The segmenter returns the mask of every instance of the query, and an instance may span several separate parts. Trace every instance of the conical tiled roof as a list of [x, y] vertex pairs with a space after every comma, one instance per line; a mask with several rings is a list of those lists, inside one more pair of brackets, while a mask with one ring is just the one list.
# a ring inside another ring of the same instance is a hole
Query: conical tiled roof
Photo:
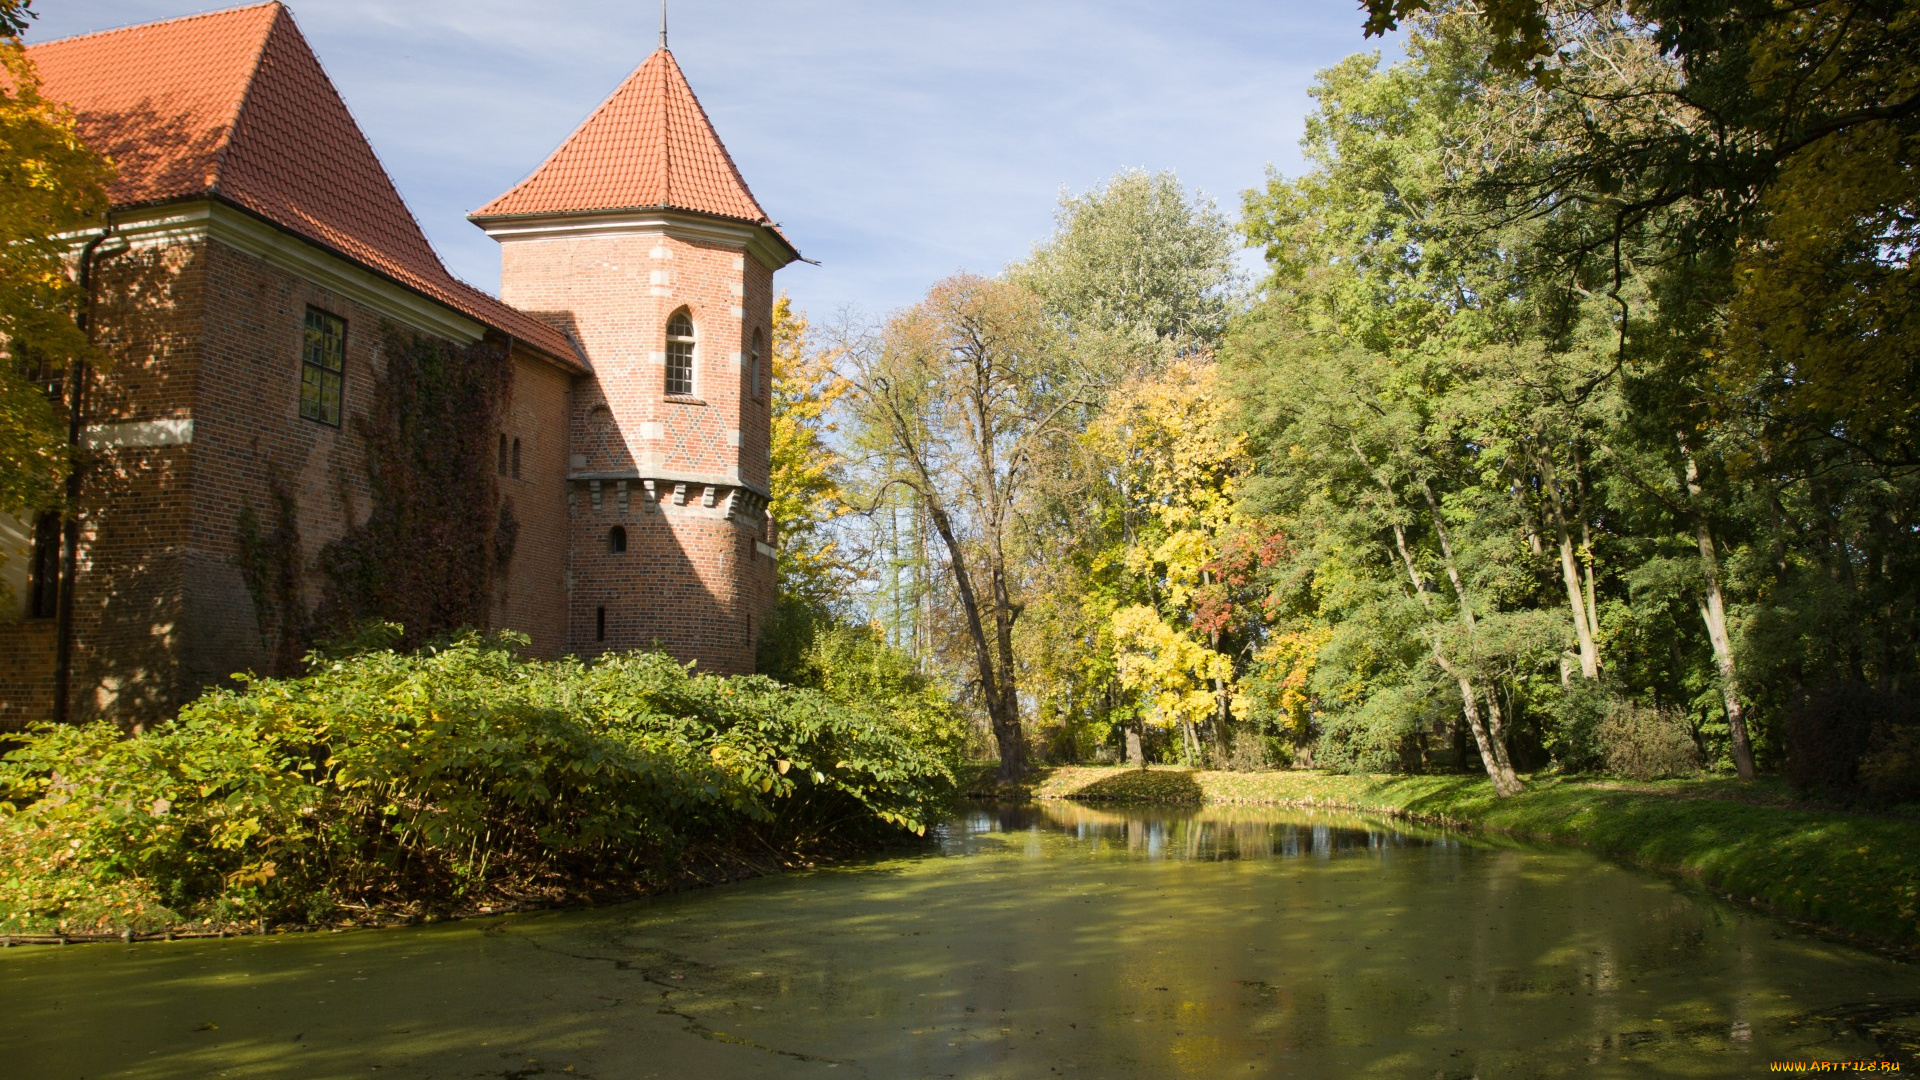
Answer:
[[663, 46], [646, 59], [537, 170], [517, 185], [470, 216], [476, 220], [506, 217], [644, 209], [676, 209], [768, 226], [772, 224], [748, 188], [671, 53]]
[[27, 51], [41, 75], [45, 97], [70, 105], [86, 142], [113, 159], [119, 172], [108, 193], [116, 209], [215, 196], [285, 228], [487, 325], [522, 339], [566, 363], [577, 363], [577, 352], [560, 332], [456, 279], [446, 270], [285, 7], [273, 2], [34, 45]]

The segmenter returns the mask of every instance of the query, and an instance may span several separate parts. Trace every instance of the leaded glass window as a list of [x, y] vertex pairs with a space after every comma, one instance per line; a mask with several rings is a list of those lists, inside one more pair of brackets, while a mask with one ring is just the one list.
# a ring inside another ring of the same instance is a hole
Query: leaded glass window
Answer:
[[343, 319], [314, 308], [307, 308], [301, 374], [300, 414], [304, 417], [337, 427], [341, 421], [344, 380], [344, 350], [345, 324]]

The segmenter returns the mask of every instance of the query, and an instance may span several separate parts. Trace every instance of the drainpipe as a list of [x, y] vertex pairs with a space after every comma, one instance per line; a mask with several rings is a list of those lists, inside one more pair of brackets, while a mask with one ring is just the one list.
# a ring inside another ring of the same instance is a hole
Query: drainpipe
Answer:
[[[68, 424], [69, 474], [66, 484], [60, 579], [57, 600], [57, 636], [56, 641], [54, 722], [63, 724], [69, 721], [73, 646], [74, 600], [79, 538], [79, 499], [81, 491], [81, 449], [83, 429], [83, 396], [88, 376], [88, 366], [83, 356], [71, 358], [68, 375]], [[110, 217], [106, 229], [85, 244], [79, 257], [78, 284], [83, 297], [74, 318], [88, 344], [92, 341], [91, 309], [93, 300], [92, 277], [93, 261], [108, 240], [119, 241], [104, 254], [113, 254], [126, 248], [125, 239], [116, 235]]]

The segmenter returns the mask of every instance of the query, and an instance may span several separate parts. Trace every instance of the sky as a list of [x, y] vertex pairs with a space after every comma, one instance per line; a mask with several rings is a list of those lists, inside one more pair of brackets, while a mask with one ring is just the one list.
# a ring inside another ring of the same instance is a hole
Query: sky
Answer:
[[[760, 203], [815, 266], [796, 263], [775, 279], [814, 318], [874, 318], [917, 301], [932, 283], [958, 271], [995, 274], [1048, 235], [1062, 191], [1088, 191], [1126, 167], [1172, 171], [1237, 220], [1243, 190], [1263, 184], [1269, 167], [1296, 176], [1314, 74], [1348, 55], [1383, 46], [1363, 36], [1358, 0], [1244, 0], [909, 3], [899, 0], [677, 0], [669, 11], [671, 49]], [[659, 9], [653, 3], [598, 0], [291, 0], [293, 15], [433, 243], [456, 276], [497, 292], [499, 249], [464, 216], [528, 175], [658, 45]], [[29, 42], [217, 9], [191, 0], [41, 0]]]

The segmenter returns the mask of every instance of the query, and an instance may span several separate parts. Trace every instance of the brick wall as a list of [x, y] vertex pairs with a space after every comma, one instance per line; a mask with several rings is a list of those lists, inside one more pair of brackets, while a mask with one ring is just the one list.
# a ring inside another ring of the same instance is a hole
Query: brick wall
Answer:
[[[567, 651], [567, 603], [565, 580], [569, 535], [566, 500], [567, 418], [573, 377], [520, 348], [515, 350], [511, 392], [499, 434], [507, 438], [507, 469], [499, 481], [503, 500], [511, 500], [519, 531], [512, 560], [498, 583], [492, 623], [530, 635], [530, 654], [553, 659]], [[520, 447], [516, 474], [514, 447]]]
[[[83, 481], [79, 588], [75, 594], [75, 666], [71, 704], [76, 720], [108, 715], [132, 727], [163, 720], [203, 689], [239, 671], [269, 671], [276, 644], [263, 628], [237, 563], [241, 509], [250, 505], [267, 529], [273, 525], [276, 483], [295, 496], [307, 605], [320, 596], [314, 556], [371, 510], [363, 452], [350, 417], [366, 410], [380, 365], [381, 314], [217, 240], [176, 241], [139, 247], [100, 264], [95, 337], [112, 359], [89, 394], [88, 423], [111, 443], [94, 451]], [[513, 500], [522, 531], [496, 605], [497, 623], [530, 633], [536, 653], [555, 656], [565, 648], [566, 424], [571, 378], [523, 351], [515, 356], [514, 390], [500, 427], [521, 442], [521, 477], [502, 480], [502, 493]], [[51, 715], [55, 624], [38, 620], [0, 627], [0, 731]], [[336, 428], [299, 416], [301, 349], [309, 305], [346, 320], [344, 423]], [[192, 424], [190, 439], [154, 438], [155, 421]]]
[[[752, 671], [754, 640], [772, 605], [773, 560], [754, 546], [765, 524], [752, 488], [765, 490], [769, 474], [769, 396], [748, 386], [753, 332], [771, 342], [772, 272], [750, 255], [720, 244], [682, 240], [660, 232], [503, 242], [503, 300], [568, 327], [582, 344], [596, 372], [574, 386], [570, 423], [571, 524], [569, 649], [582, 654], [659, 646], [710, 671]], [[665, 394], [665, 322], [682, 307], [692, 316], [696, 336], [694, 394], [673, 397]], [[616, 525], [626, 533], [626, 551], [616, 553], [611, 537]]]
[[56, 645], [54, 620], [41, 619], [28, 622], [0, 625], [0, 734], [23, 730], [27, 724], [51, 719], [55, 694], [54, 667]]

